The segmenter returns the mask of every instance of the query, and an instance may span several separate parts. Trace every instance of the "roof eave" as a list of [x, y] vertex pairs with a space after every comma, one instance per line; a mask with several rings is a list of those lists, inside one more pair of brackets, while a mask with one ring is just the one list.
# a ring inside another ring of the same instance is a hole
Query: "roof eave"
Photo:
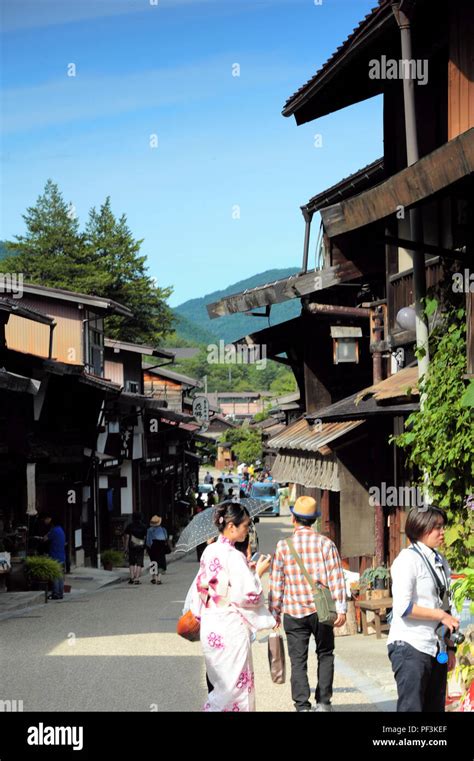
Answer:
[[[388, 24], [393, 24], [396, 31], [395, 18], [391, 9], [390, 2], [373, 9], [368, 19], [364, 20], [353, 32], [354, 40], [344, 50], [344, 42], [340, 53], [335, 52], [329, 60], [312, 79], [298, 91], [286, 102], [282, 111], [283, 116], [287, 117], [294, 116], [298, 125], [302, 124], [332, 112], [330, 105], [314, 115], [302, 112], [303, 110], [334, 78], [345, 67], [371, 42], [375, 39]], [[359, 95], [357, 90], [353, 90], [346, 105], [353, 104], [379, 93], [383, 91], [383, 82], [379, 80], [372, 80], [374, 92], [370, 94]], [[366, 26], [364, 30], [364, 21]]]

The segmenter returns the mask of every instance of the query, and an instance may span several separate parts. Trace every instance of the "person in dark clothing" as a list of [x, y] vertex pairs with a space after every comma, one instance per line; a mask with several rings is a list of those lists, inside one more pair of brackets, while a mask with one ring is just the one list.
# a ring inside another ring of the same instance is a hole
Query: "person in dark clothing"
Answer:
[[161, 573], [165, 573], [167, 569], [166, 554], [168, 547], [168, 535], [166, 530], [162, 525], [162, 518], [155, 514], [150, 521], [150, 526], [147, 531], [146, 538], [146, 544], [149, 557], [153, 564], [152, 569], [152, 576], [151, 583], [160, 585], [162, 584]]
[[215, 486], [215, 491], [217, 495], [218, 501], [219, 502], [223, 501], [224, 497], [225, 490], [225, 486], [222, 478], [218, 478], [217, 481], [216, 488]]
[[125, 528], [125, 551], [128, 552], [130, 577], [129, 584], [139, 585], [141, 572], [144, 565], [144, 556], [147, 527], [143, 520], [143, 516], [141, 512], [137, 512], [133, 514], [131, 523]]
[[65, 550], [65, 533], [61, 526], [57, 524], [51, 515], [47, 514], [43, 514], [43, 523], [49, 529], [47, 534], [43, 538], [43, 542], [48, 542], [48, 555], [59, 563], [63, 572], [59, 579], [55, 579], [52, 583], [52, 592], [48, 597], [53, 600], [63, 599], [64, 589], [64, 578], [66, 557]]

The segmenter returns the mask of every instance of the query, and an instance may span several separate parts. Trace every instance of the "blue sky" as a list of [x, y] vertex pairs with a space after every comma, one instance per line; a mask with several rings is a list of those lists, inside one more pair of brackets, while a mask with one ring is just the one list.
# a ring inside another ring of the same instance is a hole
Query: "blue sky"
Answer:
[[[2, 105], [2, 213], [0, 237], [10, 239], [24, 231], [23, 212], [38, 199], [48, 177], [57, 182], [67, 202], [73, 203], [83, 225], [91, 206], [99, 206], [109, 194], [116, 215], [126, 212], [133, 235], [144, 240], [142, 251], [148, 258], [150, 274], [161, 284], [174, 287], [172, 307], [269, 268], [301, 265], [305, 225], [299, 207], [314, 195], [382, 154], [382, 103], [379, 97], [303, 126], [280, 115], [285, 100], [313, 75], [376, 2], [372, 0], [323, 0], [320, 6], [312, 0], [156, 0], [91, 0], [3, 0]], [[313, 145], [316, 133], [322, 134], [322, 148]], [[68, 64], [75, 63], [76, 77], [68, 76]], [[240, 76], [232, 76], [233, 64], [240, 64]], [[150, 135], [157, 135], [158, 147], [150, 147]], [[241, 218], [233, 218], [238, 205]]]

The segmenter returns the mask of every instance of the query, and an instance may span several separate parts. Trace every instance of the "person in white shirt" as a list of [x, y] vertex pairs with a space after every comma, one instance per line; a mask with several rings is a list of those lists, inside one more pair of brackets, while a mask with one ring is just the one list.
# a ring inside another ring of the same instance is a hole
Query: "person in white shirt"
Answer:
[[447, 672], [453, 668], [455, 663], [454, 650], [450, 641], [446, 640], [449, 656], [447, 664], [442, 662], [443, 658], [436, 660], [440, 652], [440, 624], [448, 634], [459, 627], [459, 620], [451, 615], [449, 596], [450, 570], [446, 559], [435, 550], [442, 543], [447, 520], [445, 512], [438, 507], [413, 508], [407, 517], [405, 532], [411, 543], [409, 547], [401, 551], [391, 567], [393, 606], [393, 616], [387, 642], [389, 656], [397, 685], [398, 697], [397, 712], [444, 712], [447, 677]]

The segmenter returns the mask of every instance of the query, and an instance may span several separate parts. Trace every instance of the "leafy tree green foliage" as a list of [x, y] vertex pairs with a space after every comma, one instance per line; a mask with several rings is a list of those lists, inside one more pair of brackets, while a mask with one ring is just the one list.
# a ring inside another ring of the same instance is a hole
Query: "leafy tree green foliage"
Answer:
[[200, 343], [191, 339], [187, 339], [183, 337], [179, 330], [179, 323], [176, 324], [176, 329], [168, 334], [161, 344], [162, 348], [200, 348]]
[[446, 555], [453, 568], [458, 569], [467, 566], [474, 567], [474, 554], [473, 510], [468, 507], [466, 499], [474, 490], [474, 462], [472, 454], [472, 409], [462, 404], [465, 387], [463, 378], [466, 368], [465, 312], [461, 309], [449, 311], [442, 325], [435, 330], [430, 338], [430, 353], [432, 357], [427, 375], [422, 379], [420, 391], [424, 398], [421, 410], [409, 416], [403, 433], [395, 439], [397, 445], [406, 449], [408, 453], [407, 463], [419, 474], [418, 484], [422, 489], [426, 478], [432, 502], [447, 510], [449, 523], [445, 536]]
[[224, 391], [259, 391], [268, 390], [275, 391], [275, 394], [289, 393], [297, 389], [293, 373], [285, 366], [268, 359], [265, 368], [259, 369], [256, 364], [213, 364], [208, 361], [209, 353], [204, 345], [196, 357], [183, 360], [175, 365], [176, 370], [189, 376], [202, 379], [207, 375], [207, 386], [209, 392]]
[[262, 433], [257, 429], [251, 428], [245, 424], [240, 428], [229, 430], [225, 435], [226, 441], [229, 442], [239, 461], [250, 463], [262, 458]]
[[0, 260], [0, 272], [22, 272], [26, 282], [65, 289], [112, 299], [129, 308], [135, 314], [133, 319], [113, 317], [107, 319], [106, 334], [112, 337], [130, 341], [155, 343], [171, 329], [173, 317], [166, 301], [172, 290], [168, 288], [158, 288], [147, 273], [146, 257], [138, 255], [143, 241], [133, 239], [124, 214], [117, 220], [111, 210], [110, 197], [106, 200], [99, 210], [91, 209], [85, 231], [81, 233], [74, 208], [66, 204], [56, 184], [48, 179], [43, 193], [38, 199], [35, 206], [28, 208], [25, 215], [26, 233], [9, 246], [12, 255]]

